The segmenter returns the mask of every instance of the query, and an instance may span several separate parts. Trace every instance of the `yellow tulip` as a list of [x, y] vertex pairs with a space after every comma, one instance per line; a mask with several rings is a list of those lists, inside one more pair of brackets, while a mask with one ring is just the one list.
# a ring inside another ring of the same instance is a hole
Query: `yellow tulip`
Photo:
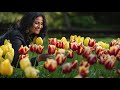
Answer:
[[1, 48], [3, 51], [3, 55], [5, 55], [8, 51], [8, 46], [6, 45], [2, 45]]
[[38, 70], [33, 67], [29, 66], [30, 67], [25, 68], [24, 73], [25, 71], [25, 76], [28, 78], [38, 78], [39, 77], [38, 73], [39, 75], [39, 70]]
[[90, 38], [88, 37], [86, 37], [84, 41], [84, 45], [87, 46], [88, 46], [88, 45]]
[[3, 61], [0, 66], [0, 71], [2, 75], [6, 75], [11, 76], [13, 73], [13, 67], [11, 65], [9, 60], [7, 59]]
[[26, 57], [20, 60], [20, 68], [23, 70], [25, 70], [26, 67], [31, 66], [31, 63], [28, 57]]
[[65, 49], [66, 51], [69, 47], [69, 42], [66, 42], [65, 45]]
[[2, 57], [3, 53], [3, 51], [0, 47], [0, 57]]
[[67, 42], [67, 39], [64, 37], [62, 37], [61, 41], [66, 42]]
[[33, 42], [35, 45], [37, 37], [36, 35], [33, 39]]
[[36, 40], [36, 44], [41, 45], [43, 45], [43, 41], [41, 37], [38, 37]]
[[11, 52], [7, 52], [5, 56], [5, 60], [6, 59], [10, 60], [10, 63], [12, 63], [14, 57], [13, 56]]
[[0, 57], [0, 63], [4, 61], [5, 59], [2, 57]]
[[8, 52], [10, 52], [12, 56], [13, 58], [14, 56], [14, 49], [12, 48], [8, 48]]

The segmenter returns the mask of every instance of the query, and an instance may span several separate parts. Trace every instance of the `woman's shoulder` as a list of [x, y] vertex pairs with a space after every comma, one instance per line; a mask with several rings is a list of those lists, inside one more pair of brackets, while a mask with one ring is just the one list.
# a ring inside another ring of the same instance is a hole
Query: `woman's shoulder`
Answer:
[[10, 37], [14, 37], [12, 38], [18, 37], [23, 38], [23, 36], [20, 31], [21, 30], [16, 29], [14, 30], [9, 30], [8, 32]]

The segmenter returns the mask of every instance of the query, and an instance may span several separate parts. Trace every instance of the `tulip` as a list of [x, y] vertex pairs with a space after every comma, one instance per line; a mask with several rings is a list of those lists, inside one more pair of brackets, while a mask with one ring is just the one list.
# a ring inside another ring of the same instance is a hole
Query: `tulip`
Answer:
[[54, 54], [56, 49], [56, 46], [54, 45], [48, 45], [48, 54]]
[[37, 45], [35, 44], [31, 45], [29, 45], [30, 51], [32, 52], [36, 52], [37, 50]]
[[89, 71], [89, 69], [84, 67], [85, 66], [80, 66], [78, 71], [80, 76], [82, 76], [84, 78], [88, 75]]
[[64, 49], [65, 48], [65, 44], [62, 42], [64, 41], [58, 40], [57, 41], [56, 47], [59, 48], [63, 48]]
[[5, 60], [6, 59], [10, 60], [10, 63], [12, 63], [14, 56], [11, 56], [13, 55], [9, 52], [7, 52], [5, 56]]
[[57, 66], [57, 62], [53, 59], [47, 59], [44, 64], [44, 68], [48, 70], [50, 72], [54, 72], [56, 70]]
[[0, 57], [2, 57], [3, 53], [3, 51], [0, 47]]
[[92, 51], [90, 47], [86, 46], [88, 47], [84, 47], [83, 57], [87, 58]]
[[78, 36], [76, 42], [78, 43], [82, 42], [83, 44], [84, 38], [85, 37], [82, 37]]
[[94, 39], [89, 39], [88, 46], [93, 47], [95, 46], [96, 40]]
[[97, 58], [94, 54], [90, 54], [87, 58], [88, 63], [90, 63], [92, 65], [96, 63], [97, 62]]
[[104, 64], [107, 59], [108, 59], [109, 55], [108, 54], [106, 55], [107, 54], [103, 54], [101, 55], [99, 60], [100, 64]]
[[70, 42], [75, 42], [77, 39], [77, 35], [73, 35], [75, 36], [71, 35], [70, 38]]
[[81, 60], [83, 61], [80, 62], [80, 66], [83, 66], [88, 69], [90, 68], [90, 64], [86, 61]]
[[14, 49], [12, 48], [8, 48], [8, 52], [10, 52], [12, 56], [13, 58], [14, 56]]
[[64, 54], [65, 56], [65, 49], [59, 49], [56, 51], [56, 55], [59, 54]]
[[88, 45], [90, 38], [88, 37], [86, 37], [84, 41], [84, 45], [87, 46], [88, 46]]
[[67, 50], [68, 50], [69, 46], [69, 42], [66, 42], [64, 43], [65, 45], [64, 49]]
[[33, 39], [33, 42], [35, 45], [37, 37], [36, 35]]
[[26, 57], [20, 60], [20, 68], [23, 70], [25, 70], [25, 68], [31, 66], [31, 63], [28, 57]]
[[1, 50], [2, 48], [3, 54], [2, 53], [3, 57], [8, 51], [8, 46], [7, 45], [4, 45], [0, 46]]
[[107, 44], [101, 41], [99, 41], [98, 44], [99, 45], [103, 48], [108, 49], [109, 49], [109, 44]]
[[67, 39], [64, 37], [62, 37], [61, 41], [66, 42], [67, 42]]
[[33, 67], [29, 66], [30, 67], [25, 68], [24, 73], [25, 71], [25, 76], [28, 78], [38, 78], [39, 76], [39, 70], [38, 70]]
[[22, 44], [18, 51], [20, 54], [24, 54], [24, 55], [28, 53], [29, 49], [26, 45], [24, 48]]
[[102, 50], [103, 52], [103, 48], [101, 46], [97, 46], [96, 48], [96, 52], [97, 56]]
[[37, 54], [41, 54], [43, 52], [44, 46], [38, 45], [37, 48], [36, 52]]
[[55, 45], [56, 47], [57, 39], [58, 38], [48, 38], [48, 44], [53, 45]]
[[5, 59], [2, 57], [0, 57], [0, 63], [1, 65], [1, 61], [2, 63]]
[[107, 60], [106, 60], [104, 64], [106, 69], [107, 69], [111, 70], [114, 66], [116, 62], [116, 57], [114, 56], [109, 56]]
[[111, 56], [112, 55], [116, 56], [120, 50], [119, 46], [117, 45], [118, 46], [114, 46], [110, 47], [110, 51], [109, 49], [108, 52]]
[[65, 62], [66, 58], [64, 55], [65, 54], [57, 54], [56, 58], [54, 59], [56, 60], [58, 65], [61, 65]]
[[76, 51], [78, 55], [82, 55], [84, 51], [84, 47], [82, 46], [78, 46], [78, 49]]
[[22, 60], [24, 58], [29, 57], [29, 54], [25, 54], [27, 55], [21, 55], [19, 56], [19, 60]]
[[70, 49], [74, 51], [76, 51], [78, 48], [78, 44], [75, 42], [71, 42], [70, 45]]
[[6, 75], [11, 76], [13, 73], [13, 67], [11, 65], [9, 60], [8, 59], [4, 60], [2, 63], [1, 61], [0, 68], [0, 72], [2, 75]]
[[43, 41], [41, 37], [38, 37], [36, 40], [36, 44], [39, 45], [43, 45]]
[[79, 60], [74, 60], [72, 63], [71, 67], [73, 68], [71, 69], [75, 69], [77, 67], [78, 61]]
[[67, 63], [63, 64], [62, 68], [62, 72], [66, 74], [71, 72], [72, 70], [71, 63]]
[[74, 56], [74, 52], [72, 50], [68, 50], [67, 57], [68, 58], [73, 58]]
[[113, 46], [117, 44], [117, 40], [113, 39], [110, 43], [110, 46]]

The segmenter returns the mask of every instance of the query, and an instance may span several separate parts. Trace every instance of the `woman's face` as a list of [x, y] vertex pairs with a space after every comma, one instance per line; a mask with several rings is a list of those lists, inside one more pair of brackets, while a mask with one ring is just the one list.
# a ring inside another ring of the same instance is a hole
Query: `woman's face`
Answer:
[[44, 17], [41, 16], [37, 17], [33, 23], [33, 25], [30, 29], [30, 30], [31, 35], [32, 33], [37, 34], [39, 34], [41, 29], [43, 28], [43, 18]]

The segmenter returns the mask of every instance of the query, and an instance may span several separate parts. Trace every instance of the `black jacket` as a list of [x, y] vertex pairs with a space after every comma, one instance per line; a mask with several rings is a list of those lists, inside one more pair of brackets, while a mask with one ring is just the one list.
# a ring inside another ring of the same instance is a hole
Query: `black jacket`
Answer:
[[[4, 35], [0, 37], [0, 45], [3, 45], [4, 44], [4, 40], [6, 39], [10, 40], [11, 44], [12, 42], [12, 46], [13, 48], [15, 53], [14, 58], [12, 64], [12, 65], [16, 67], [17, 63], [19, 59], [19, 55], [18, 51], [21, 45], [25, 46], [28, 45], [29, 45], [30, 41], [30, 37], [28, 37], [23, 33], [19, 31], [21, 30], [9, 30], [9, 31], [4, 34]], [[36, 58], [35, 56], [34, 58], [33, 58], [30, 60], [32, 65], [34, 65]], [[43, 38], [43, 34], [45, 33], [41, 34], [42, 39]], [[35, 64], [38, 65], [38, 62]], [[19, 63], [18, 66], [19, 68]]]

